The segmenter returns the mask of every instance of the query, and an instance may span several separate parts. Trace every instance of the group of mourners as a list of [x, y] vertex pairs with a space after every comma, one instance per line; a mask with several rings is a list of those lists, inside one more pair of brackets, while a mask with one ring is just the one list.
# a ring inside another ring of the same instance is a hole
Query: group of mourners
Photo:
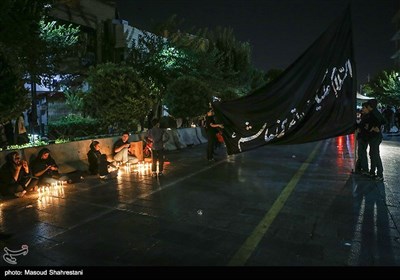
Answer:
[[[130, 164], [135, 164], [139, 162], [135, 155], [132, 154], [130, 149], [129, 132], [126, 131], [122, 133], [121, 139], [115, 142], [113, 149], [114, 153], [114, 161], [108, 161], [106, 155], [101, 153], [100, 149], [101, 149], [99, 141], [93, 141], [90, 146], [90, 150], [87, 154], [89, 163], [89, 170], [90, 174], [99, 174], [100, 178], [113, 178], [117, 176], [117, 171], [119, 166], [129, 163]], [[159, 120], [155, 118], [152, 121], [152, 127], [147, 131], [146, 139], [152, 143], [151, 153], [152, 163], [152, 177], [163, 176], [164, 161], [165, 157], [164, 149], [164, 145], [169, 139], [169, 135], [164, 129], [160, 128]], [[157, 166], [158, 168], [158, 174], [157, 171]]]
[[[357, 151], [358, 155], [355, 169], [355, 173], [365, 175], [379, 181], [383, 181], [383, 167], [379, 148], [383, 138], [382, 131], [382, 127], [386, 123], [384, 118], [377, 108], [377, 100], [372, 99], [362, 104], [361, 114], [361, 118], [357, 126], [357, 140], [358, 144]], [[367, 149], [369, 145], [369, 149], [370, 167], [368, 163]]]
[[[22, 197], [29, 191], [33, 191], [37, 190], [38, 186], [45, 186], [60, 181], [67, 183], [73, 183], [82, 179], [83, 172], [79, 171], [75, 171], [67, 174], [59, 174], [59, 167], [50, 152], [49, 148], [43, 148], [39, 152], [35, 159], [29, 163], [23, 159], [18, 151], [13, 151], [6, 155], [6, 162], [0, 167], [0, 193], [4, 196], [9, 196]], [[114, 143], [113, 150], [114, 154], [113, 161], [108, 161], [106, 154], [101, 153], [101, 149], [100, 142], [96, 140], [91, 143], [87, 154], [89, 166], [89, 173], [92, 175], [99, 175], [100, 179], [111, 179], [117, 176], [119, 166], [127, 164], [135, 164], [139, 162], [138, 158], [130, 152], [129, 132], [122, 132], [122, 137]], [[153, 127], [148, 132], [146, 137], [152, 142], [152, 173], [153, 177], [162, 176], [164, 164], [164, 143], [168, 142], [169, 136], [164, 129], [160, 128], [158, 119], [153, 119], [152, 123]], [[157, 163], [158, 165], [158, 174], [157, 171]]]
[[38, 186], [49, 185], [58, 181], [63, 181], [67, 183], [73, 183], [73, 175], [69, 176], [60, 174], [58, 170], [58, 166], [51, 154], [49, 148], [42, 148], [39, 152], [35, 159], [30, 164], [20, 156], [19, 152], [15, 151], [9, 153], [6, 157], [6, 162], [0, 167], [0, 186], [1, 194], [4, 196], [12, 195], [13, 196], [20, 197], [24, 196], [27, 191], [32, 191], [37, 190]]

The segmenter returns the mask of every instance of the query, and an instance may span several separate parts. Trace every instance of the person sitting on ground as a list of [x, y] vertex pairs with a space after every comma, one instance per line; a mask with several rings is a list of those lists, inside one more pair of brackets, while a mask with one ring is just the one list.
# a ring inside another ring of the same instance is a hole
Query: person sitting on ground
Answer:
[[123, 164], [129, 163], [128, 162], [133, 164], [138, 163], [139, 160], [133, 155], [130, 153], [129, 149], [130, 145], [129, 140], [129, 132], [125, 131], [124, 133], [123, 131], [121, 138], [114, 143], [113, 152], [114, 150], [114, 160]]
[[158, 118], [157, 120], [156, 118], [152, 120], [152, 128], [148, 131], [148, 135], [147, 136], [152, 142], [152, 150], [151, 154], [152, 158], [152, 173], [153, 177], [157, 177], [157, 160], [158, 162], [158, 176], [162, 176], [163, 174], [164, 158], [164, 144], [169, 140], [169, 136], [165, 131], [165, 130], [160, 128], [160, 124]]
[[[106, 178], [112, 178], [116, 177], [117, 173], [117, 171], [115, 167], [112, 163], [107, 161], [107, 157], [106, 155], [101, 153], [100, 150], [100, 143], [97, 141], [93, 141], [90, 146], [90, 150], [87, 154], [89, 163], [89, 170], [90, 174], [95, 175], [99, 175], [101, 179]], [[110, 172], [109, 171], [110, 168], [114, 168], [114, 171]]]
[[61, 181], [65, 182], [72, 183], [72, 181], [68, 176], [60, 174], [58, 166], [55, 161], [51, 155], [49, 148], [44, 148], [39, 151], [37, 157], [33, 161], [31, 165], [33, 175], [39, 179], [39, 186], [44, 185], [50, 185], [57, 182], [57, 181]]
[[3, 196], [12, 195], [19, 197], [24, 196], [26, 192], [37, 189], [37, 185], [38, 179], [33, 177], [32, 177], [27, 161], [21, 159], [20, 155], [16, 150], [6, 155], [6, 162], [0, 169], [0, 190]]

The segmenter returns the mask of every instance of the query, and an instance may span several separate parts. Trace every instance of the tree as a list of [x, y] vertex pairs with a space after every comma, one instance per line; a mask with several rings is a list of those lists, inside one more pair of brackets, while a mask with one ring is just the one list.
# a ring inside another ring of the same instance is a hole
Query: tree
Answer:
[[54, 21], [46, 22], [45, 16], [54, 0], [2, 0], [0, 6], [0, 52], [7, 54], [8, 64], [13, 70], [11, 71], [16, 75], [20, 75], [19, 79], [28, 78], [31, 84], [32, 112], [32, 116], [36, 121], [36, 90], [35, 85], [42, 82], [42, 78], [46, 77], [51, 80], [51, 76], [55, 74], [60, 63], [67, 52], [77, 41], [77, 34], [80, 30], [69, 26], [57, 25]]
[[52, 85], [53, 77], [58, 74], [64, 74], [59, 71], [64, 58], [67, 57], [70, 52], [78, 41], [79, 28], [71, 25], [66, 26], [57, 24], [57, 21], [46, 21], [46, 18], [42, 18], [39, 22], [39, 36], [32, 39], [30, 48], [24, 51], [23, 55], [21, 57], [27, 73], [28, 73], [31, 86], [32, 106], [32, 118], [36, 121], [36, 84]]
[[151, 102], [148, 88], [144, 81], [133, 68], [129, 66], [110, 63], [104, 63], [91, 68], [87, 80], [89, 84], [90, 88], [89, 92], [84, 96], [84, 110], [86, 114], [100, 120], [105, 124], [117, 124], [121, 130], [130, 130], [137, 125], [139, 119], [143, 118], [149, 110]]
[[129, 52], [126, 62], [136, 70], [147, 84], [151, 91], [151, 96], [156, 102], [161, 100], [169, 83], [185, 73], [190, 72], [190, 67], [191, 63], [187, 60], [191, 59], [178, 49], [171, 45], [169, 41], [165, 38], [149, 32], [144, 32], [140, 35], [138, 40], [133, 42], [134, 47]]
[[[143, 32], [137, 41], [133, 42], [134, 47], [130, 52], [128, 63], [137, 70], [148, 85], [155, 100], [160, 104], [162, 100], [171, 108], [175, 106], [171, 104], [173, 88], [180, 88], [178, 80], [185, 76], [189, 76], [195, 80], [190, 80], [191, 85], [201, 82], [207, 87], [209, 92], [213, 92], [224, 100], [233, 99], [244, 95], [264, 83], [263, 79], [264, 75], [262, 71], [255, 70], [251, 65], [250, 56], [251, 52], [249, 44], [240, 42], [234, 38], [232, 29], [220, 28], [212, 32], [200, 29], [193, 34], [178, 31], [175, 17], [174, 16], [162, 24], [157, 25], [153, 33]], [[187, 103], [182, 109], [191, 107], [194, 103], [186, 99]], [[167, 93], [168, 101], [163, 99]]]
[[369, 82], [363, 88], [367, 95], [376, 98], [379, 102], [384, 104], [391, 105], [400, 106], [400, 77], [398, 72], [393, 70], [385, 70], [381, 72]]
[[191, 67], [191, 72], [185, 72], [205, 82], [214, 91], [222, 94], [229, 93], [234, 93], [234, 97], [239, 97], [245, 95], [255, 88], [265, 83], [263, 79], [263, 72], [254, 68], [251, 63], [251, 49], [249, 43], [245, 43], [238, 41], [235, 37], [232, 29], [219, 27], [212, 31], [205, 29], [200, 29], [196, 31], [194, 35], [179, 32], [172, 35], [170, 40], [176, 48], [190, 57]]
[[165, 96], [164, 101], [168, 108], [170, 114], [177, 118], [184, 118], [188, 117], [191, 118], [196, 117], [203, 114], [208, 111], [208, 103], [211, 101], [212, 93], [205, 83], [193, 77], [189, 76], [183, 76], [175, 81], [169, 86]]
[[23, 58], [26, 52], [33, 48], [31, 42], [39, 39], [39, 22], [45, 10], [46, 5], [53, 1], [35, 0], [30, 1], [24, 0], [2, 0], [0, 3], [0, 84], [1, 116], [2, 121], [14, 118], [20, 114], [29, 107], [29, 102], [27, 92], [24, 88], [23, 77], [25, 72], [24, 61], [20, 58]]
[[10, 66], [5, 56], [4, 56], [0, 50], [0, 123], [6, 122], [6, 121], [17, 118], [29, 105], [30, 101], [27, 94], [29, 92], [24, 88], [24, 84], [20, 73], [16, 72], [16, 69]]

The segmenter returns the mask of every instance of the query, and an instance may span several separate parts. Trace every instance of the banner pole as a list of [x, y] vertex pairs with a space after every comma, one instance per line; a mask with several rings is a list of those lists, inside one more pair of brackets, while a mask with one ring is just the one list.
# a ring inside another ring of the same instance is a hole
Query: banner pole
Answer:
[[352, 173], [355, 173], [357, 169], [356, 170], [357, 165], [358, 155], [358, 130], [356, 129], [354, 134], [355, 138], [354, 151], [354, 163]]

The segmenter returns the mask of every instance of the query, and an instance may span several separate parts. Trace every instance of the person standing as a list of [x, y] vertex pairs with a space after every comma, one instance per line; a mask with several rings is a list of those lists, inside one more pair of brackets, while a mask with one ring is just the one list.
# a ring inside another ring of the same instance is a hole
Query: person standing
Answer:
[[367, 108], [368, 103], [365, 101], [362, 105], [361, 114], [361, 118], [360, 122], [357, 126], [357, 140], [358, 144], [357, 148], [358, 158], [357, 157], [355, 172], [358, 174], [362, 174], [366, 175], [369, 173], [367, 153], [368, 141], [368, 133], [369, 135], [368, 128], [369, 111]]
[[169, 140], [169, 136], [164, 129], [160, 128], [160, 124], [158, 119], [154, 118], [152, 121], [152, 128], [148, 132], [147, 136], [152, 142], [152, 176], [155, 177], [157, 176], [157, 160], [158, 162], [158, 176], [163, 176], [164, 156], [164, 144]]
[[16, 139], [17, 145], [22, 145], [28, 143], [29, 143], [29, 139], [25, 125], [24, 117], [22, 113], [17, 119], [16, 121], [15, 128]]
[[209, 161], [213, 161], [214, 159], [214, 151], [216, 144], [217, 140], [216, 135], [218, 133], [218, 129], [216, 128], [220, 128], [222, 129], [225, 127], [221, 124], [217, 124], [215, 121], [214, 116], [214, 112], [211, 108], [207, 113], [206, 118], [206, 130], [208, 142], [207, 151], [207, 160]]
[[13, 124], [11, 120], [10, 120], [4, 123], [4, 130], [7, 142], [7, 145], [15, 145], [15, 137], [14, 128]]
[[382, 114], [378, 111], [377, 106], [377, 101], [374, 99], [367, 101], [367, 108], [369, 112], [368, 116], [368, 143], [370, 147], [370, 151], [369, 153], [371, 164], [370, 172], [370, 176], [374, 179], [379, 181], [383, 181], [383, 169], [382, 160], [381, 160], [379, 147], [381, 143], [383, 138], [382, 133], [382, 128], [385, 123], [385, 120]]

